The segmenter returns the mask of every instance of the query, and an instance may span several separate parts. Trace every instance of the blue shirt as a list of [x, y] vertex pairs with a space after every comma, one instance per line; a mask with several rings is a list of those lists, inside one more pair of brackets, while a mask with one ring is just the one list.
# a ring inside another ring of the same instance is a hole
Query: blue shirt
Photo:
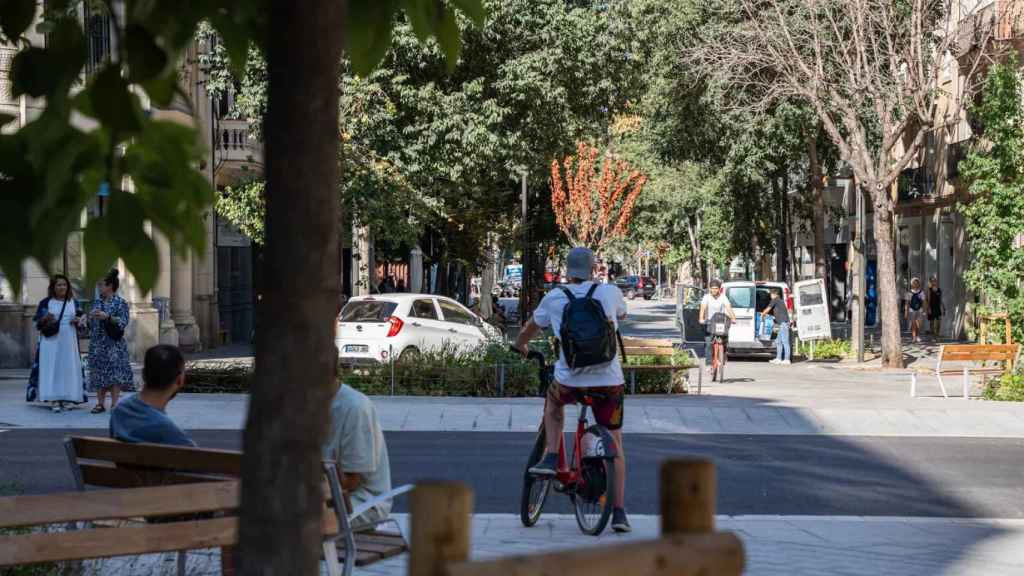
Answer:
[[118, 403], [111, 414], [109, 429], [110, 437], [124, 442], [135, 443], [151, 443], [186, 446], [196, 446], [195, 442], [183, 431], [162, 411], [144, 402], [136, 394]]

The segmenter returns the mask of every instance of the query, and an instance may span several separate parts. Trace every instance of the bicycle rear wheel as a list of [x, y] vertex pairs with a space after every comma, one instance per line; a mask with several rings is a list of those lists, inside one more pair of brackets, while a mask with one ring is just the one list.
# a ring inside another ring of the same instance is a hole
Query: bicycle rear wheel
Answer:
[[574, 492], [570, 494], [573, 504], [577, 522], [582, 532], [588, 535], [597, 536], [601, 534], [606, 527], [612, 513], [615, 490], [615, 477], [613, 460], [597, 459], [583, 460], [581, 467], [581, 480]]
[[548, 478], [540, 478], [529, 474], [529, 468], [538, 462], [542, 458], [545, 448], [545, 434], [542, 429], [537, 437], [536, 442], [525, 469], [521, 498], [520, 511], [521, 521], [524, 526], [531, 527], [535, 525], [540, 518], [541, 514], [552, 484], [552, 480]]

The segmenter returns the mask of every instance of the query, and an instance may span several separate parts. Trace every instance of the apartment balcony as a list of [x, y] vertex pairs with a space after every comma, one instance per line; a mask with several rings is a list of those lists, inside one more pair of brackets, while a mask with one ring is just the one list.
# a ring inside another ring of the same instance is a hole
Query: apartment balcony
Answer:
[[972, 53], [980, 46], [994, 42], [1019, 44], [1024, 43], [1024, 0], [994, 0], [977, 8], [962, 18], [957, 27], [956, 56], [962, 57]]
[[218, 185], [229, 185], [236, 182], [261, 175], [263, 170], [263, 151], [261, 142], [249, 136], [249, 129], [247, 120], [222, 119], [217, 122], [213, 145], [216, 162], [217, 181]]

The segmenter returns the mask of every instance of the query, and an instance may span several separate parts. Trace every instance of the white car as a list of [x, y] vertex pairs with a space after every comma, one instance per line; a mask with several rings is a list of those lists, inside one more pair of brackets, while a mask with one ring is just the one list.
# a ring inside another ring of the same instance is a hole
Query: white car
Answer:
[[399, 293], [354, 297], [346, 303], [338, 320], [335, 342], [342, 360], [353, 364], [384, 363], [407, 354], [440, 349], [449, 344], [461, 350], [471, 350], [493, 339], [500, 340], [500, 332], [458, 302], [443, 296]]

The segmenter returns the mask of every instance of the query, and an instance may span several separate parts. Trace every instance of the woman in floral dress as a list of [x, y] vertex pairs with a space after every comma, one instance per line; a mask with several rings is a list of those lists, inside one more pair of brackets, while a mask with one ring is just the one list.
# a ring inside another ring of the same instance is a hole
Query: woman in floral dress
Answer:
[[[133, 390], [133, 373], [131, 368], [127, 343], [123, 333], [129, 322], [129, 307], [127, 302], [117, 294], [119, 287], [119, 274], [117, 269], [112, 269], [100, 284], [100, 297], [94, 301], [91, 314], [91, 337], [89, 351], [89, 362], [90, 384], [97, 394], [97, 404], [91, 412], [95, 414], [104, 412], [107, 392], [111, 393], [111, 410], [118, 403], [121, 390]], [[105, 323], [113, 323], [120, 331], [120, 338], [112, 338]]]

